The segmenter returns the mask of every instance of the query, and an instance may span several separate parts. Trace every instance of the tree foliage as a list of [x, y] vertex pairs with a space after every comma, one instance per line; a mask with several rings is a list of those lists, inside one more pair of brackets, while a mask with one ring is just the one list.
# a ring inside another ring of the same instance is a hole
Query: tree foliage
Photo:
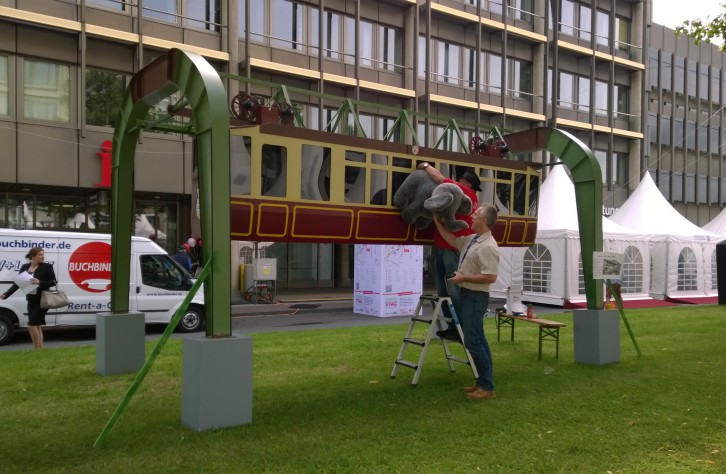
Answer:
[[[714, 39], [721, 43], [720, 48], [722, 51], [726, 50], [726, 11], [712, 19], [708, 18], [705, 21], [700, 19], [686, 21], [680, 26], [676, 27], [675, 32], [676, 35], [684, 35], [690, 37], [697, 46], [702, 42], [712, 43]], [[726, 9], [726, 4], [721, 4], [722, 8]]]

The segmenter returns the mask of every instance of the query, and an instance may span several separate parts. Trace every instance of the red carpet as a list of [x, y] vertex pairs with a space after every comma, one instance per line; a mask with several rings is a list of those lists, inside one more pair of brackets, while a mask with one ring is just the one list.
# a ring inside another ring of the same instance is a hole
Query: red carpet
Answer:
[[718, 296], [705, 296], [703, 297], [689, 297], [667, 298], [669, 301], [680, 304], [718, 304]]
[[[623, 309], [631, 309], [644, 308], [657, 307], [674, 306], [681, 303], [648, 298], [647, 299], [629, 300], [623, 300]], [[566, 300], [564, 304], [564, 309], [582, 309], [587, 307], [586, 302], [574, 302]]]

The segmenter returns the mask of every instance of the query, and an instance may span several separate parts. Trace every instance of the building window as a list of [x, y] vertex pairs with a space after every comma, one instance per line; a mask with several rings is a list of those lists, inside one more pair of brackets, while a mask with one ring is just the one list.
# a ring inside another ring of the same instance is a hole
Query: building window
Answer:
[[628, 118], [620, 115], [629, 115], [629, 87], [620, 85], [614, 85], [614, 92], [613, 96], [614, 102], [612, 109], [616, 112], [616, 118]]
[[68, 66], [40, 61], [25, 59], [23, 69], [23, 109], [25, 118], [70, 123], [70, 67]]
[[98, 6], [110, 9], [121, 10], [125, 10], [126, 8], [127, 1], [123, 0], [86, 0], [86, 5], [91, 5]]
[[[340, 46], [341, 24], [341, 15], [326, 10], [323, 14], [323, 20], [325, 28], [323, 34], [323, 56], [328, 58], [339, 59], [341, 52]], [[313, 50], [313, 55], [318, 55], [319, 37], [318, 38], [319, 24], [319, 20], [318, 9], [311, 9], [311, 32], [310, 43], [314, 46]]]
[[273, 6], [272, 39], [272, 46], [283, 47], [299, 50], [302, 49], [303, 29], [303, 6], [295, 2], [288, 0], [274, 0]]
[[488, 54], [488, 92], [492, 94], [501, 94], [502, 88], [502, 57], [494, 54]]
[[570, 0], [562, 0], [560, 4], [560, 16], [559, 31], [563, 34], [573, 36], [576, 28], [575, 3]]
[[502, 12], [503, 3], [502, 5], [503, 0], [482, 0], [482, 7], [487, 8], [488, 3], [488, 9], [490, 12], [502, 15], [503, 11]]
[[0, 115], [7, 116], [9, 115], [9, 86], [8, 57], [6, 56], [0, 55]]
[[[260, 43], [265, 41], [265, 29], [267, 14], [267, 9], [254, 5], [250, 5], [250, 16], [249, 20], [250, 26], [250, 41]], [[238, 7], [239, 34], [240, 38], [244, 38], [246, 33], [246, 24], [247, 20], [246, 15], [246, 0], [240, 0]]]
[[602, 81], [595, 80], [595, 114], [600, 115], [608, 115], [608, 84]]
[[508, 61], [509, 67], [509, 72], [508, 76], [509, 80], [508, 88], [511, 96], [531, 100], [532, 98], [532, 63], [510, 58]]
[[[474, 88], [477, 83], [476, 69], [477, 65], [477, 53], [476, 49], [466, 48], [464, 54], [464, 86], [468, 88]], [[484, 54], [481, 52], [480, 56]]]
[[630, 21], [626, 19], [620, 17], [616, 17], [615, 21], [616, 49], [623, 51], [630, 51]]
[[135, 201], [135, 214], [134, 235], [148, 238], [153, 240], [160, 246], [168, 251], [172, 251], [175, 247], [178, 240], [177, 229], [178, 227], [176, 217], [178, 213], [176, 203], [156, 200], [152, 201]]
[[400, 74], [403, 73], [403, 33], [401, 30], [381, 25], [378, 28], [378, 53], [379, 67], [384, 70], [393, 71]]
[[115, 127], [126, 86], [126, 77], [122, 74], [91, 69], [88, 69], [86, 73], [86, 124], [91, 125], [109, 127]]
[[[628, 155], [625, 153], [612, 153], [612, 159], [608, 158], [608, 152], [601, 150], [593, 150], [594, 154], [600, 166], [603, 184], [606, 185], [610, 183], [618, 185], [623, 185], [627, 183], [628, 175]], [[611, 168], [609, 176], [608, 174], [608, 161], [610, 161]]]
[[177, 23], [177, 9], [176, 0], [143, 0], [143, 16], [147, 18], [152, 18], [171, 23]]
[[208, 30], [218, 32], [220, 20], [220, 9], [219, 0], [186, 0], [186, 25], [190, 27]]
[[601, 170], [602, 181], [603, 185], [608, 183], [607, 176], [607, 152], [600, 150], [593, 150], [595, 156], [599, 165]]
[[559, 77], [558, 106], [565, 108], [573, 108], [575, 95], [574, 75], [564, 72], [560, 72]]
[[577, 110], [584, 112], [589, 112], [590, 108], [591, 78], [582, 76], [578, 76], [577, 87], [577, 95], [578, 99]]
[[451, 84], [459, 84], [460, 80], [459, 75], [459, 67], [461, 50], [460, 46], [442, 41], [439, 41], [437, 51], [437, 79], [439, 82], [443, 82]]
[[618, 185], [622, 186], [627, 184], [629, 179], [628, 172], [629, 166], [627, 153], [615, 153], [614, 156], [612, 173], [613, 177], [613, 182]]
[[[577, 3], [571, 0], [561, 0], [560, 5], [560, 15], [559, 30], [562, 34], [578, 38], [587, 42], [591, 41], [592, 35], [592, 8], [586, 5]], [[606, 33], [606, 43], [607, 45], [607, 31]]]
[[508, 6], [508, 15], [512, 18], [530, 23], [534, 22], [533, 21], [533, 0], [507, 0]]
[[356, 56], [358, 56], [359, 64], [364, 67], [372, 67], [373, 53], [374, 49], [373, 44], [374, 39], [373, 35], [374, 25], [366, 21], [360, 21], [359, 26], [359, 41], [358, 50], [356, 53], [356, 37], [355, 18], [351, 17], [345, 17], [345, 42], [344, 47], [346, 63], [354, 64]]
[[589, 42], [591, 39], [591, 25], [592, 20], [591, 7], [583, 5], [579, 5], [578, 32], [578, 37], [584, 40]]
[[426, 52], [427, 44], [425, 36], [419, 36], [418, 41], [417, 64], [417, 73], [419, 78], [425, 78], [426, 71], [430, 71], [430, 70], [426, 62]]
[[606, 46], [608, 46], [609, 42], [609, 13], [597, 10], [596, 13], [596, 44]]

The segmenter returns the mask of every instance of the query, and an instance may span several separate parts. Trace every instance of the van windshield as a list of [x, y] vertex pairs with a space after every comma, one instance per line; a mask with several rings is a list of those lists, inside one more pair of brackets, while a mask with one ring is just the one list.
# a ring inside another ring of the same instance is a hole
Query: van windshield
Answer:
[[140, 255], [140, 264], [142, 279], [142, 284], [168, 290], [188, 290], [191, 286], [191, 282], [189, 276], [167, 255]]

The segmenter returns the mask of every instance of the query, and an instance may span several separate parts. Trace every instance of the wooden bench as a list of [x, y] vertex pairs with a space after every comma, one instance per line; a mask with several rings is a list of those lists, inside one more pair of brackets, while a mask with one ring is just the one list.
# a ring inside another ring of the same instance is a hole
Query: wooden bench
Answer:
[[539, 339], [538, 360], [542, 359], [542, 340], [551, 340], [555, 342], [556, 348], [556, 358], [559, 358], [559, 328], [566, 327], [565, 323], [538, 318], [528, 318], [525, 316], [517, 316], [509, 314], [498, 314], [495, 319], [497, 330], [497, 340], [500, 341], [500, 331], [502, 326], [507, 326], [511, 327], [511, 341], [514, 341], [514, 327], [515, 321], [522, 321], [539, 325]]

